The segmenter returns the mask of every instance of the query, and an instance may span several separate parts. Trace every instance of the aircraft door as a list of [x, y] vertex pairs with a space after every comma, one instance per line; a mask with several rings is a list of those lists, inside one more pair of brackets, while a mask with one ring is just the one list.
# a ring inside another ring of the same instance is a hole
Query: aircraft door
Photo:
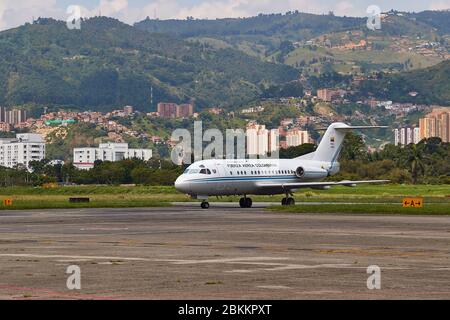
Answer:
[[[217, 174], [218, 176], [223, 178], [224, 177], [226, 176], [226, 169], [224, 166], [224, 165], [218, 163], [216, 166]], [[216, 185], [217, 190], [220, 192], [225, 191], [227, 187], [226, 185], [226, 181], [220, 180], [219, 180]]]

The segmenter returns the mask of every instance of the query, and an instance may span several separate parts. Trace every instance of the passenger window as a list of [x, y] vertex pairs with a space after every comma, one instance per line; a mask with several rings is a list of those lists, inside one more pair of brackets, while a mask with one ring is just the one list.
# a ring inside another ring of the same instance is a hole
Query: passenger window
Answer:
[[234, 172], [230, 171], [230, 175], [233, 175], [233, 173]]

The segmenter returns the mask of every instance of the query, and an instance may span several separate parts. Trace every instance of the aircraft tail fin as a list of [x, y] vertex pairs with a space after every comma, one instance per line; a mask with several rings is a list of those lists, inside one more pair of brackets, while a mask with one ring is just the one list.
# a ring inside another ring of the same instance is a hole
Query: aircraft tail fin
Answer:
[[342, 149], [343, 143], [346, 133], [347, 133], [353, 130], [361, 130], [383, 128], [387, 128], [383, 126], [350, 126], [346, 124], [342, 123], [334, 123], [329, 126], [324, 135], [316, 151], [312, 154], [305, 156], [309, 156], [311, 160], [319, 161], [328, 162], [334, 163], [337, 159]]

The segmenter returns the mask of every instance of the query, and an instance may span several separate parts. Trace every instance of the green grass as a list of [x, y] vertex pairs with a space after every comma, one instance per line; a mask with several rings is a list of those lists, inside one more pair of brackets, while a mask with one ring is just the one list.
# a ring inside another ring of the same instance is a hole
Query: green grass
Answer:
[[[98, 208], [102, 207], [107, 208], [136, 207], [153, 207], [168, 206], [173, 201], [186, 201], [187, 197], [179, 193], [172, 187], [114, 186], [69, 186], [49, 189], [39, 187], [35, 188], [25, 187], [21, 187], [5, 188], [1, 190], [0, 201], [0, 210], [29, 209], [71, 208]], [[69, 203], [69, 197], [90, 197], [90, 203]], [[3, 200], [9, 198], [13, 200], [13, 206], [3, 206]]]
[[35, 199], [32, 200], [28, 199], [13, 200], [13, 206], [8, 206], [0, 205], [0, 210], [15, 210], [38, 209], [59, 209], [82, 208], [121, 208], [144, 207], [161, 207], [170, 206], [169, 202], [160, 202], [152, 200], [138, 200], [134, 201], [126, 200], [113, 200], [109, 199], [105, 200], [93, 199], [88, 203], [70, 203], [68, 199], [60, 200], [55, 200], [55, 199], [47, 197], [39, 200]]
[[357, 204], [335, 204], [317, 205], [305, 204], [288, 207], [274, 206], [267, 209], [271, 211], [287, 213], [332, 213], [355, 214], [389, 214], [412, 215], [450, 215], [450, 203], [430, 204], [425, 203], [423, 208], [403, 208], [401, 204], [373, 204], [369, 205]]
[[308, 48], [299, 48], [290, 53], [287, 57], [285, 63], [292, 66], [302, 61], [309, 63], [314, 59], [326, 58], [331, 59], [336, 61], [336, 70], [348, 73], [351, 71], [352, 63], [357, 65], [362, 63], [377, 64], [384, 64], [403, 63], [409, 59], [413, 65], [413, 69], [419, 69], [435, 65], [442, 61], [442, 59], [435, 57], [429, 57], [423, 56], [417, 53], [409, 52], [397, 52], [391, 49], [377, 50], [350, 50], [330, 49], [319, 47], [315, 51]]
[[[0, 210], [13, 209], [75, 208], [100, 207], [145, 207], [166, 206], [173, 202], [185, 202], [192, 201], [189, 196], [179, 193], [171, 186], [70, 186], [47, 189], [39, 187], [23, 187], [3, 188], [0, 192]], [[355, 188], [337, 187], [323, 191], [307, 189], [297, 192], [294, 196], [298, 204], [305, 203], [302, 207], [312, 202], [318, 203], [322, 202], [336, 204], [341, 203], [343, 208], [348, 203], [391, 204], [394, 209], [396, 205], [401, 204], [404, 197], [424, 197], [425, 207], [436, 204], [450, 207], [450, 185], [385, 185], [381, 186], [373, 185], [367, 185]], [[281, 202], [282, 194], [273, 196], [252, 196], [253, 202]], [[69, 204], [69, 197], [89, 197], [92, 202], [83, 204]], [[238, 202], [240, 197], [227, 197], [219, 198], [211, 197], [210, 202], [221, 201]], [[9, 207], [3, 206], [3, 200], [8, 198], [13, 199], [13, 206]], [[320, 206], [311, 204], [307, 206], [318, 210]], [[370, 207], [378, 207], [371, 205], [362, 205], [366, 210]], [[347, 206], [358, 209], [357, 207], [349, 205]], [[325, 208], [330, 206], [326, 204]]]

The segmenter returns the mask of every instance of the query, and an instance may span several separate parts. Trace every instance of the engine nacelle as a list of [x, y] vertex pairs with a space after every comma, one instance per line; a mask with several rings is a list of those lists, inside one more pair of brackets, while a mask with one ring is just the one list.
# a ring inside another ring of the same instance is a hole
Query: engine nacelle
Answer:
[[324, 178], [328, 176], [328, 171], [322, 168], [310, 168], [299, 166], [295, 171], [297, 178], [304, 179], [317, 179]]
[[299, 178], [303, 178], [305, 174], [305, 171], [303, 167], [298, 167], [295, 172], [297, 177]]

